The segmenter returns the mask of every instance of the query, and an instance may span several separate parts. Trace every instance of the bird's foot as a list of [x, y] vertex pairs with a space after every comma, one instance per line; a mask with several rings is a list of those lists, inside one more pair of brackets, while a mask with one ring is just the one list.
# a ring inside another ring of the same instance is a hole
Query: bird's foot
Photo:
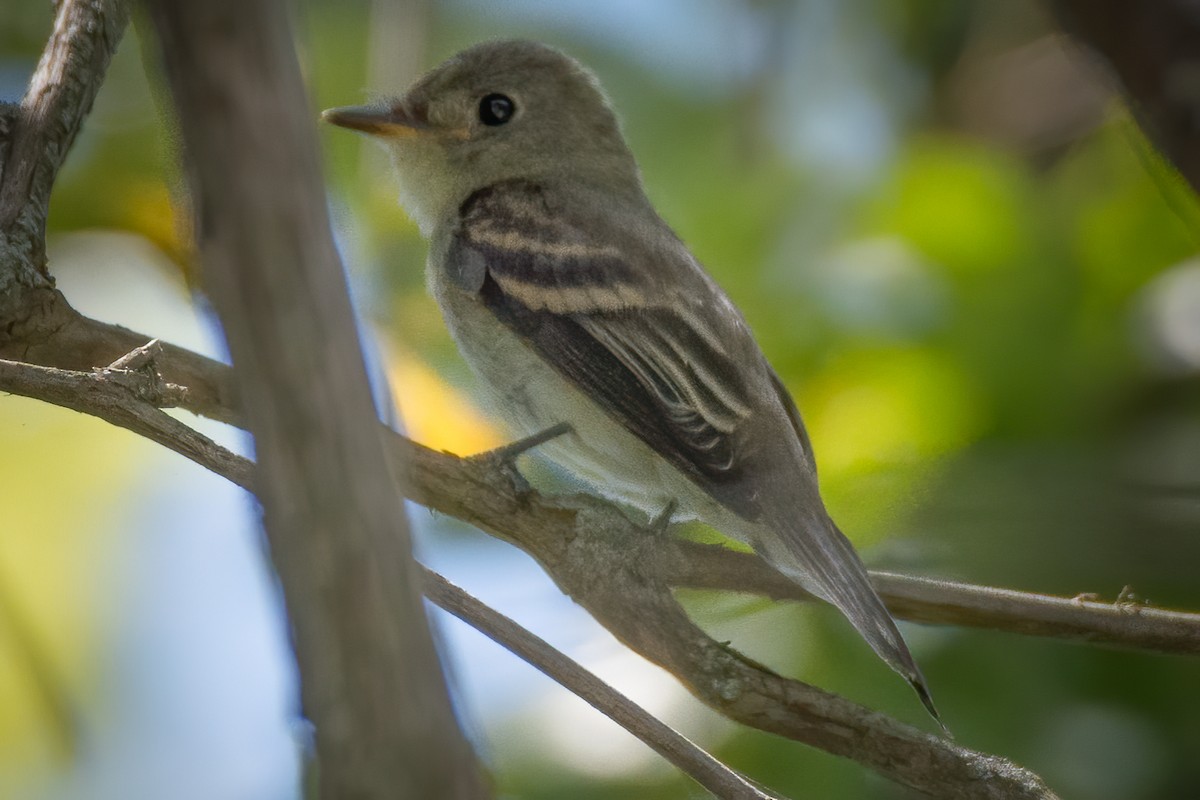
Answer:
[[525, 495], [531, 488], [516, 466], [516, 459], [526, 452], [560, 436], [574, 432], [573, 426], [567, 422], [562, 422], [529, 436], [471, 457], [474, 460], [488, 462], [495, 465], [508, 476], [516, 493]]

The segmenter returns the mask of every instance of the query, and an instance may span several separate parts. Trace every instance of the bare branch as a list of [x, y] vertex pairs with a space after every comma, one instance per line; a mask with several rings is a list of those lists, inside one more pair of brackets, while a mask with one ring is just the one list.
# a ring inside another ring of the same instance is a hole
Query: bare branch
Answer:
[[473, 752], [458, 726], [424, 611], [403, 508], [378, 435], [375, 412], [344, 276], [331, 235], [313, 121], [295, 52], [285, 0], [210, 0], [200, 3], [153, 0], [149, 4], [176, 110], [193, 196], [205, 285], [223, 323], [258, 458], [255, 486], [264, 510], [264, 524], [292, 623], [305, 711], [315, 724], [321, 795], [330, 798], [438, 798], [471, 800], [492, 795]]
[[[433, 602], [467, 622], [521, 657], [609, 716], [719, 797], [763, 800], [770, 797], [751, 786], [735, 773], [527, 630], [487, 607], [435, 573], [424, 570], [424, 590]], [[122, 373], [115, 381], [112, 368], [91, 373], [73, 372], [0, 360], [0, 389], [96, 416], [159, 443], [248, 490], [254, 463], [229, 451], [158, 410], [169, 398], [162, 393], [160, 383], [142, 370]], [[155, 355], [142, 347], [120, 361], [126, 366], [153, 367]], [[60, 694], [46, 690], [48, 702], [55, 701], [56, 719], [71, 720], [61, 709]], [[0, 602], [0, 613], [7, 608]]]
[[[107, 364], [148, 340], [122, 327], [91, 320], [77, 313], [54, 287], [46, 271], [44, 238], [49, 196], [58, 172], [102, 84], [108, 63], [128, 22], [131, 3], [127, 0], [60, 0], [52, 34], [20, 105], [0, 107], [0, 357], [65, 369], [86, 370]], [[168, 381], [189, 386], [188, 410], [231, 423], [239, 403], [227, 374], [214, 362], [182, 348], [165, 345], [169, 357], [161, 364]]]
[[[893, 615], [911, 621], [934, 624], [950, 624], [1169, 654], [1200, 654], [1200, 614], [1166, 610], [1135, 603], [1107, 603], [1081, 597], [1069, 598], [875, 571], [870, 572], [874, 584]], [[677, 586], [744, 592], [779, 599], [806, 601], [814, 598], [797, 584], [787, 579], [753, 554], [733, 552], [721, 546], [682, 542], [677, 549], [665, 549], [654, 554], [656, 568], [667, 582]]]
[[736, 800], [770, 800], [771, 796], [756, 788], [735, 772], [556, 649], [515, 622], [487, 606], [434, 572], [424, 570], [424, 590], [427, 597], [440, 607], [469, 624], [544, 673], [609, 717], [718, 797]]
[[[611, 537], [619, 559], [624, 537], [641, 537], [629, 546], [639, 568], [655, 574], [631, 580], [637, 586], [649, 580], [758, 593], [778, 598], [805, 599], [804, 594], [752, 555], [736, 553], [717, 547], [660, 539], [647, 548], [638, 527], [600, 502], [582, 498], [554, 499], [517, 493], [486, 459], [462, 459], [428, 450], [397, 437], [396, 446], [405, 451], [414, 499], [446, 513], [461, 517], [535, 552], [561, 586], [638, 651], [665, 665], [696, 693], [732, 718], [840, 753], [872, 766], [863, 751], [845, 752], [819, 734], [821, 723], [843, 731], [847, 714], [872, 733], [865, 737], [883, 744], [875, 758], [893, 758], [897, 752], [924, 753], [915, 763], [960, 764], [959, 779], [967, 780], [977, 759], [989, 758], [900, 725], [797, 682], [785, 681], [712, 642], [659, 596], [642, 601], [650, 607], [631, 608], [633, 593], [596, 549]], [[878, 573], [874, 576], [897, 614], [932, 622], [970, 624], [1038, 635], [1056, 635], [1170, 652], [1194, 652], [1200, 616], [1141, 607], [1128, 608]], [[585, 602], [577, 582], [594, 586], [598, 570], [614, 585], [599, 601]], [[41, 387], [13, 384], [11, 369], [0, 368], [0, 388], [52, 400]], [[723, 695], [733, 679], [757, 689], [735, 703]], [[595, 530], [576, 524], [580, 508], [609, 521]], [[685, 643], [662, 649], [678, 625], [686, 625]], [[87, 398], [67, 405], [93, 414]], [[1025, 784], [1025, 796], [1039, 796], [1040, 784]], [[890, 726], [886, 737], [874, 729], [885, 721]], [[966, 790], [960, 780], [946, 796]], [[942, 790], [917, 783], [924, 790], [938, 795]], [[880, 771], [895, 779], [894, 770], [882, 765]], [[74, 380], [93, 380], [87, 373]]]
[[546, 497], [513, 485], [503, 462], [486, 457], [464, 459], [433, 451], [392, 434], [398, 468], [407, 468], [412, 500], [471, 523], [518, 546], [537, 559], [562, 590], [590, 612], [597, 621], [634, 650], [672, 673], [697, 697], [728, 718], [850, 758], [902, 784], [940, 798], [1054, 798], [1037, 776], [999, 757], [978, 753], [918, 730], [832, 694], [776, 674], [709, 637], [688, 618], [655, 568], [655, 550], [677, 546], [673, 541], [653, 536], [610, 504], [590, 496]]
[[[119, 360], [121, 367], [135, 367], [134, 373], [111, 368], [91, 373], [72, 372], [0, 360], [0, 388], [93, 415], [156, 441], [248, 490], [254, 463], [221, 447], [158, 410], [158, 405], [168, 404], [174, 387], [165, 387], [140, 368], [153, 367], [154, 351], [148, 345]], [[635, 735], [720, 798], [769, 798], [712, 757], [527, 630], [489, 608], [433, 572], [424, 571], [424, 590], [433, 602], [485, 633], [584, 699]]]
[[[10, 327], [11, 336], [5, 341], [3, 321], [0, 317], [0, 357], [67, 370], [85, 371], [105, 365], [145, 344], [151, 338], [122, 327], [98, 321], [79, 314], [56, 289], [25, 293], [25, 299], [36, 304], [34, 309], [18, 312], [19, 322]], [[165, 381], [188, 387], [187, 397], [180, 399], [179, 407], [205, 417], [245, 427], [238, 410], [240, 406], [230, 367], [190, 350], [162, 342], [163, 357], [155, 360]]]
[[[985, 627], [1028, 635], [1046, 636], [1093, 644], [1104, 644], [1151, 652], [1200, 655], [1200, 614], [1159, 609], [1135, 600], [1116, 599], [1110, 603], [1086, 597], [1067, 598], [887, 573], [875, 573], [874, 577], [891, 607], [896, 608], [907, 619], [919, 622]], [[938, 602], [928, 602], [934, 596]]]
[[[1195, 655], [1200, 652], [1200, 614], [1142, 606], [1122, 605], [873, 571], [872, 579], [893, 614], [906, 620], [934, 624], [951, 624], [1152, 652]], [[753, 554], [732, 551], [722, 546], [678, 541], [649, 555], [665, 582], [675, 586], [740, 592], [780, 599], [809, 602], [813, 597]], [[165, 345], [153, 362], [163, 382], [178, 383], [176, 375], [198, 373], [204, 386], [230, 386], [230, 367], [172, 345]], [[31, 378], [18, 379], [9, 372], [0, 382], [1, 389], [104, 417], [96, 411], [78, 405], [69, 391], [57, 396]], [[207, 393], [199, 405], [190, 384], [186, 394], [167, 404], [164, 398], [143, 397], [160, 407], [172, 405], [216, 418], [237, 421], [238, 413]], [[416, 473], [413, 482], [428, 496], [450, 491], [457, 476], [438, 476], [438, 464]], [[224, 473], [142, 429], [109, 420], [175, 450], [220, 474]], [[78, 392], [83, 392], [94, 378], [89, 372], [72, 377]], [[147, 337], [121, 328], [122, 334], [114, 341], [145, 342]], [[103, 325], [82, 317], [81, 332], [103, 330]], [[187, 355], [182, 368], [178, 362], [180, 352]], [[55, 375], [53, 370], [35, 374]]]
[[[1053, 798], [1036, 776], [1000, 758], [974, 752], [802, 683], [781, 677], [711, 639], [689, 620], [656, 570], [658, 548], [673, 549], [681, 544], [663, 537], [651, 537], [609, 503], [586, 496], [550, 498], [516, 488], [502, 464], [486, 457], [465, 459], [430, 450], [389, 432], [397, 467], [407, 474], [409, 496], [417, 502], [472, 523], [521, 547], [540, 561], [559, 586], [630, 647], [671, 672], [699, 698], [732, 719], [848, 757], [896, 781], [941, 798]], [[13, 383], [13, 369], [0, 369], [0, 388], [41, 397], [47, 393], [45, 382]], [[104, 402], [93, 410], [93, 393], [87, 391], [70, 406], [94, 414], [106, 411]], [[213, 470], [227, 474], [217, 461]]]
[[[1080, 598], [1065, 598], [872, 570], [872, 579], [892, 612], [901, 619], [932, 624], [951, 624], [1152, 652], [1191, 655], [1200, 653], [1200, 614], [1156, 608], [1152, 606], [1108, 603]], [[672, 540], [648, 556], [666, 583], [681, 587], [742, 592], [781, 600], [810, 601], [813, 596], [751, 553], [736, 552], [722, 546]], [[187, 353], [198, 366], [207, 385], [230, 384], [230, 367], [168, 344], [163, 350], [153, 361], [163, 380], [174, 384], [172, 364], [179, 352]], [[430, 498], [450, 492], [461, 474], [442, 474], [443, 462], [416, 465], [411, 493], [438, 507]], [[0, 389], [62, 405], [34, 382], [0, 378]], [[190, 390], [173, 405], [196, 412], [195, 394]], [[238, 415], [232, 408], [205, 415], [235, 419]], [[126, 330], [129, 342], [145, 342], [148, 337]], [[93, 376], [83, 373], [79, 391]], [[97, 416], [96, 410], [67, 405]], [[160, 407], [167, 405], [162, 397], [156, 400]]]
[[163, 382], [159, 377], [140, 370], [131, 372], [108, 369], [86, 373], [0, 360], [0, 390], [38, 399], [97, 417], [158, 443], [242, 487], [251, 489], [253, 462], [235, 454], [161, 410], [159, 406], [169, 406], [180, 388]]

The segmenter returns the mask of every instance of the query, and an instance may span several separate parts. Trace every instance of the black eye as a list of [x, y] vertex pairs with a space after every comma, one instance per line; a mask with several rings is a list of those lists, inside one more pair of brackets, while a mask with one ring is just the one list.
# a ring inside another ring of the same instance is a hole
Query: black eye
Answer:
[[502, 94], [493, 93], [485, 96], [481, 99], [478, 112], [480, 121], [484, 124], [490, 126], [496, 126], [505, 124], [511, 119], [516, 109], [514, 102], [508, 97]]

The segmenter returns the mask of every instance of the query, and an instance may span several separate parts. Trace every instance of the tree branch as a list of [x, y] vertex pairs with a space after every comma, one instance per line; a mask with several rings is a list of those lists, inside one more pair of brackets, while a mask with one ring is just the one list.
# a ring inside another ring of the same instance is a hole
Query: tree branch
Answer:
[[800, 682], [780, 676], [709, 637], [690, 620], [655, 567], [658, 548], [674, 549], [679, 543], [652, 535], [611, 504], [591, 496], [547, 497], [513, 485], [504, 463], [487, 455], [464, 459], [432, 451], [392, 433], [391, 440], [399, 468], [407, 468], [412, 500], [468, 522], [520, 547], [536, 559], [562, 590], [632, 649], [675, 675], [695, 696], [728, 718], [855, 760], [900, 783], [938, 798], [1054, 798], [1038, 777], [1004, 759], [972, 751]]
[[[659, 537], [648, 547], [645, 532], [603, 501], [585, 497], [551, 498], [516, 491], [502, 468], [485, 457], [463, 458], [436, 452], [389, 433], [409, 478], [408, 494], [415, 501], [474, 524], [533, 553], [561, 587], [638, 652], [667, 667], [695, 693], [731, 718], [853, 758], [893, 778], [937, 796], [1046, 796], [1044, 786], [1017, 768], [917, 731], [805, 685], [778, 677], [715, 643], [699, 632], [673, 603], [656, 592], [641, 598], [639, 587], [667, 583], [758, 593], [777, 598], [807, 599], [753, 555]], [[876, 573], [872, 575], [898, 615], [938, 623], [957, 623], [1176, 653], [1195, 653], [1200, 615], [1088, 602]], [[981, 789], [978, 760], [1000, 767], [1020, 791]], [[50, 400], [36, 385], [17, 386], [0, 369], [0, 388]], [[898, 775], [895, 762], [901, 753], [906, 763], [924, 765]], [[874, 742], [875, 749], [863, 750], [847, 743], [846, 737]], [[86, 400], [72, 406], [90, 412]], [[930, 782], [931, 775], [941, 775], [943, 783]]]
[[84, 373], [0, 359], [0, 389], [92, 415], [151, 440], [226, 478], [242, 488], [252, 489], [253, 462], [233, 453], [159, 409], [175, 405], [178, 398], [169, 396], [184, 388], [164, 381], [155, 369], [131, 371], [107, 368]]
[[751, 785], [741, 776], [618, 692], [546, 642], [431, 571], [424, 570], [424, 592], [432, 602], [478, 630], [550, 677], [637, 737], [664, 758], [718, 797], [734, 800], [770, 800], [770, 796]]
[[44, 232], [51, 188], [58, 172], [102, 84], [107, 66], [128, 22], [131, 4], [125, 0], [60, 0], [52, 33], [11, 125], [6, 163], [0, 169], [0, 230], [9, 230], [20, 216], [26, 215], [24, 244], [32, 249], [32, 261], [44, 268]]
[[[1084, 597], [1067, 598], [957, 582], [945, 581], [874, 570], [870, 577], [893, 614], [899, 618], [929, 624], [949, 624], [1164, 654], [1200, 655], [1200, 613], [1176, 611], [1135, 603], [1098, 601]], [[739, 592], [781, 600], [807, 602], [815, 598], [753, 554], [731, 550], [723, 546], [669, 539], [647, 556], [667, 584], [680, 587]], [[48, 369], [12, 362], [0, 362], [0, 389], [94, 415], [152, 439], [244, 487], [241, 477], [230, 475], [198, 446], [199, 457], [176, 447], [171, 439], [179, 422], [168, 416], [160, 433], [137, 425], [123, 423], [124, 417], [81, 399], [84, 394], [103, 391], [103, 377], [111, 367], [89, 373]], [[161, 373], [138, 390], [136, 399], [114, 387], [107, 390], [113, 404], [140, 400], [154, 406], [193, 410], [196, 402], [192, 391], [168, 399], [156, 393], [153, 387], [169, 383], [170, 363], [181, 349], [164, 344], [151, 361]], [[440, 458], [414, 464], [409, 496], [451, 514], [436, 500], [464, 477]], [[209, 363], [208, 382], [228, 382], [228, 366], [192, 355]], [[129, 331], [130, 341], [146, 341], [144, 336]], [[231, 409], [220, 415], [232, 418], [239, 416]]]
[[[1140, 604], [1060, 597], [872, 570], [871, 578], [891, 612], [899, 618], [921, 623], [957, 625], [1165, 654], [1200, 655], [1200, 614], [1162, 609]], [[157, 409], [167, 407], [189, 408], [194, 404], [190, 391], [170, 398], [161, 389], [170, 385], [163, 374], [131, 373], [114, 382], [112, 366], [86, 373], [0, 360], [0, 389], [99, 417], [160, 444], [249, 490], [251, 462], [236, 457], [231, 463], [214, 442]], [[670, 586], [740, 592], [779, 600], [810, 601], [815, 598], [753, 554], [687, 541], [673, 541], [649, 554], [656, 571]], [[452, 486], [458, 475], [439, 475], [441, 463], [419, 464], [413, 482], [423, 487]], [[156, 349], [151, 362], [157, 371], [181, 348]]]
[[[872, 581], [891, 612], [897, 617], [920, 623], [957, 625], [1169, 654], [1200, 655], [1200, 614], [1159, 609], [1144, 604], [1120, 601], [1109, 603], [1083, 597], [1068, 598], [876, 571], [871, 572]], [[814, 598], [753, 554], [730, 551], [722, 546], [680, 542], [678, 549], [660, 551], [655, 557], [655, 567], [668, 583], [678, 586], [743, 592], [778, 599], [806, 601]]]
[[[44, 291], [31, 290], [23, 295], [29, 302], [37, 304], [36, 309], [18, 315], [22, 319], [8, 328], [12, 335], [5, 337], [5, 327], [0, 317], [0, 358], [82, 372], [110, 363], [147, 342], [151, 338], [117, 325], [101, 322], [79, 314], [56, 289]], [[240, 414], [241, 402], [237, 394], [231, 369], [226, 365], [190, 350], [162, 342], [163, 357], [157, 360], [164, 381], [187, 387], [187, 396], [180, 399], [179, 407], [208, 418], [244, 427], [245, 423]]]
[[[173, 405], [179, 388], [164, 384], [156, 371], [156, 361], [162, 352], [154, 348], [140, 348], [121, 364], [87, 374], [0, 360], [0, 388], [104, 419], [110, 423], [157, 442], [249, 491], [254, 462], [226, 449], [162, 412], [159, 407]], [[539, 638], [429, 570], [422, 570], [423, 588], [430, 600], [495, 640], [604, 713], [718, 797], [771, 800], [730, 769]], [[56, 719], [71, 720], [56, 703]], [[48, 702], [60, 696], [46, 689]]]
[[[514, 485], [505, 465], [487, 455], [467, 459], [433, 451], [388, 431], [395, 467], [407, 477], [407, 493], [414, 501], [466, 521], [519, 546], [539, 561], [559, 586], [629, 647], [673, 673], [692, 693], [724, 715], [749, 726], [799, 741], [856, 761], [893, 780], [939, 798], [1054, 798], [1038, 777], [1004, 759], [972, 751], [795, 680], [781, 677], [712, 639], [694, 625], [676, 601], [656, 566], [687, 555], [656, 556], [657, 550], [688, 552], [688, 545], [665, 537], [652, 537], [611, 504], [591, 496], [545, 497]], [[50, 400], [52, 393], [35, 380], [17, 386], [11, 381], [12, 370], [0, 369], [0, 388]], [[90, 413], [92, 392], [86, 391], [73, 406]], [[96, 378], [81, 373], [70, 380], [88, 382]], [[166, 441], [166, 446], [188, 455], [182, 445]], [[40, 379], [42, 367], [26, 373]], [[222, 459], [212, 461], [222, 471]]]
[[492, 794], [472, 749], [459, 728], [426, 616], [403, 507], [378, 436], [375, 411], [344, 275], [331, 235], [311, 109], [301, 77], [285, 0], [148, 1], [174, 103], [192, 195], [205, 286], [222, 322], [258, 459], [254, 480], [273, 561], [285, 596], [300, 675], [304, 710], [315, 726], [320, 794], [327, 798], [438, 798], [472, 800]]
[[58, 7], [54, 28], [20, 105], [4, 107], [0, 122], [0, 357], [25, 357], [12, 348], [17, 341], [34, 348], [42, 338], [64, 321], [54, 312], [61, 297], [54, 289], [45, 264], [45, 228], [50, 192], [58, 171], [104, 79], [106, 67], [128, 21], [131, 4], [126, 0], [62, 0]]
[[[788, 596], [752, 557], [727, 552], [719, 557], [735, 567], [715, 568], [717, 551], [689, 543], [654, 541], [612, 506], [593, 498], [547, 498], [517, 490], [502, 467], [488, 458], [463, 459], [433, 452], [398, 437], [392, 444], [411, 497], [518, 544], [536, 557], [561, 587], [631, 647], [675, 673], [697, 696], [732, 719], [848, 756], [906, 785], [944, 797], [1052, 797], [1039, 778], [1003, 760], [970, 751], [823, 692], [779, 676], [712, 640], [690, 622], [669, 591], [669, 582], [750, 590], [754, 584]], [[117, 0], [62, 0], [53, 36], [22, 106], [0, 111], [0, 354], [46, 365], [89, 367], [109, 362], [146, 340], [144, 336], [79, 316], [53, 288], [44, 266], [45, 207], [53, 179], [102, 79], [104, 68], [128, 17], [128, 3]], [[246, 486], [251, 466], [157, 409], [172, 402], [219, 419], [239, 422], [234, 410], [247, 406], [264, 455], [277, 460], [258, 398], [235, 398], [227, 367], [169, 346], [153, 359], [167, 380], [113, 367], [93, 373], [0, 362], [0, 387], [91, 413], [145, 435]], [[953, 622], [1180, 652], [1196, 652], [1197, 616], [1096, 604], [895, 576], [882, 576], [884, 592], [901, 613], [928, 621]], [[381, 537], [365, 549], [386, 563], [407, 564], [406, 555]], [[232, 70], [242, 82], [262, 77], [273, 89], [279, 74], [257, 62]], [[253, 380], [271, 371], [274, 362], [238, 358]], [[266, 42], [277, 56], [286, 26], [269, 27], [256, 43]], [[273, 129], [304, 130], [305, 121], [273, 116]], [[278, 251], [242, 261], [248, 270], [277, 261]], [[159, 1], [162, 14], [210, 13]], [[377, 563], [360, 570], [326, 567], [342, 576], [372, 575]], [[211, 141], [188, 139], [192, 151], [219, 142], [219, 132], [210, 131]], [[179, 25], [175, 41], [182, 42], [201, 25]], [[1164, 145], [1190, 175], [1189, 155]], [[336, 376], [353, 357], [316, 370]], [[283, 96], [295, 90], [295, 78], [284, 69]], [[350, 449], [364, 443], [361, 430], [345, 439]], [[289, 185], [287, 177], [276, 174], [276, 190]], [[271, 198], [260, 198], [251, 208], [271, 207]], [[249, 286], [248, 298], [272, 289]], [[319, 732], [338, 729], [317, 719]], [[203, 122], [182, 128], [192, 137]], [[302, 355], [322, 348], [316, 347], [294, 347]], [[336, 534], [352, 533], [356, 525], [346, 524]], [[188, 386], [181, 395], [169, 383]], [[1040, 624], [1025, 626], [1026, 614]]]
[[[130, 0], [60, 0], [52, 33], [20, 105], [0, 107], [0, 358], [82, 371], [108, 363], [148, 341], [127, 329], [86, 318], [74, 310], [54, 287], [45, 265], [45, 223], [53, 183], [103, 81], [106, 68], [129, 20]], [[237, 422], [232, 411], [240, 406], [227, 374], [215, 362], [184, 349], [165, 344], [169, 357], [161, 361], [168, 381], [189, 387], [188, 410], [226, 422]]]

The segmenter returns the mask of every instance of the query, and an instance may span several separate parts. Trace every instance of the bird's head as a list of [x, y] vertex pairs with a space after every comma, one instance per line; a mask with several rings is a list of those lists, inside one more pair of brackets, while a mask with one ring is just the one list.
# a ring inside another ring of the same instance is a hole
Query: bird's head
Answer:
[[425, 75], [401, 98], [373, 105], [335, 108], [323, 112], [323, 120], [375, 136], [391, 150], [401, 179], [401, 201], [426, 235], [471, 193], [501, 180], [518, 179], [585, 184], [621, 194], [641, 192], [637, 167], [623, 139], [615, 115], [594, 76], [573, 59], [552, 48], [530, 41], [491, 41], [464, 50]]

